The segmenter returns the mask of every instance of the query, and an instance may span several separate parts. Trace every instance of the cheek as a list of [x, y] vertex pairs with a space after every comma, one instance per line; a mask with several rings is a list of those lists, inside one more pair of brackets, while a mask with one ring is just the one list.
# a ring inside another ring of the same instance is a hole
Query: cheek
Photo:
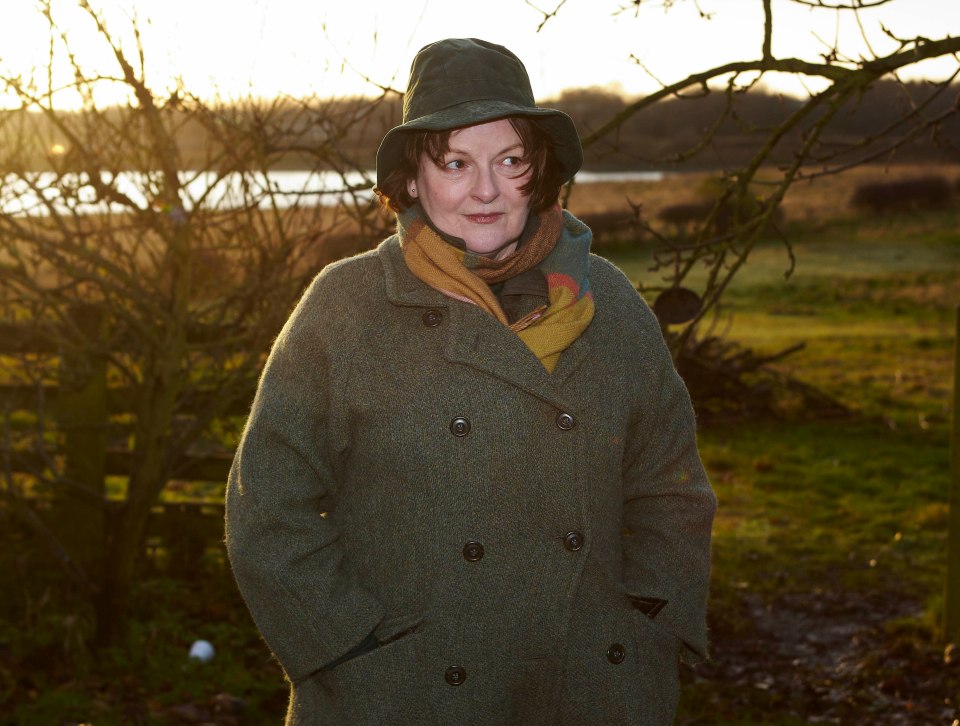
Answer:
[[449, 188], [449, 185], [437, 184], [432, 184], [428, 182], [422, 187], [418, 186], [418, 191], [421, 204], [426, 208], [441, 212], [452, 210], [457, 206], [458, 201], [458, 197], [455, 189]]

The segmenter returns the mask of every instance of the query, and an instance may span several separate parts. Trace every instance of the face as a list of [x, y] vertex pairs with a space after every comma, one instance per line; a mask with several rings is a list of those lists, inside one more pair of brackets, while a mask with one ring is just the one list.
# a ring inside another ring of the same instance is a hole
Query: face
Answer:
[[532, 173], [530, 166], [524, 163], [521, 139], [508, 120], [502, 119], [454, 131], [449, 138], [449, 149], [438, 166], [426, 153], [420, 158], [416, 179], [408, 182], [410, 196], [417, 198], [436, 227], [446, 234], [463, 239], [470, 252], [490, 257], [503, 257], [513, 251], [529, 215], [529, 199], [519, 189], [528, 182]]

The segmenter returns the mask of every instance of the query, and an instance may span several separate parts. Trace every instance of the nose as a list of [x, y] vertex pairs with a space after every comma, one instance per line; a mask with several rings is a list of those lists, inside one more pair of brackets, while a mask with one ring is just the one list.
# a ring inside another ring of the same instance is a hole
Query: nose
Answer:
[[499, 185], [499, 181], [493, 169], [481, 166], [478, 169], [471, 192], [473, 197], [477, 200], [485, 204], [492, 202], [500, 195]]

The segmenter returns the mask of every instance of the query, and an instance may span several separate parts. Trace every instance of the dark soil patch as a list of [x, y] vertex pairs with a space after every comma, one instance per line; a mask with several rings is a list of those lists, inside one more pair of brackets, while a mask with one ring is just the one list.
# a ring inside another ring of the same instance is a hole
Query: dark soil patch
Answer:
[[743, 593], [741, 621], [751, 623], [746, 632], [728, 632], [716, 627], [712, 635], [712, 661], [684, 672], [685, 683], [698, 694], [696, 712], [679, 719], [679, 724], [735, 723], [798, 723], [912, 725], [955, 724], [960, 715], [960, 655], [952, 658], [952, 650], [931, 642], [928, 631], [914, 623], [923, 610], [919, 603], [906, 597], [893, 597], [888, 593], [864, 594], [826, 591], [786, 594], [767, 605], [755, 594]]

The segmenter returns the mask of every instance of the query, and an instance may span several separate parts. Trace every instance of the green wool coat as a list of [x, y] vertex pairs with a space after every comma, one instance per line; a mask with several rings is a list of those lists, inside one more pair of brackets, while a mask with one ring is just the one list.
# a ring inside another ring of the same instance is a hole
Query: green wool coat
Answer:
[[[694, 418], [686, 388], [676, 373], [654, 316], [623, 274], [602, 258], [591, 256], [590, 280], [597, 311], [588, 329], [563, 355], [551, 375], [514, 333], [475, 306], [443, 296], [409, 273], [395, 236], [374, 251], [330, 265], [314, 280], [280, 334], [269, 357], [228, 484], [226, 542], [235, 577], [260, 631], [292, 682], [287, 724], [570, 724], [672, 724], [678, 693], [678, 657], [694, 661], [706, 655], [705, 602], [708, 588], [710, 531], [716, 502], [697, 453]], [[381, 646], [327, 669], [373, 632]], [[634, 606], [639, 598], [667, 601], [653, 619]]]

